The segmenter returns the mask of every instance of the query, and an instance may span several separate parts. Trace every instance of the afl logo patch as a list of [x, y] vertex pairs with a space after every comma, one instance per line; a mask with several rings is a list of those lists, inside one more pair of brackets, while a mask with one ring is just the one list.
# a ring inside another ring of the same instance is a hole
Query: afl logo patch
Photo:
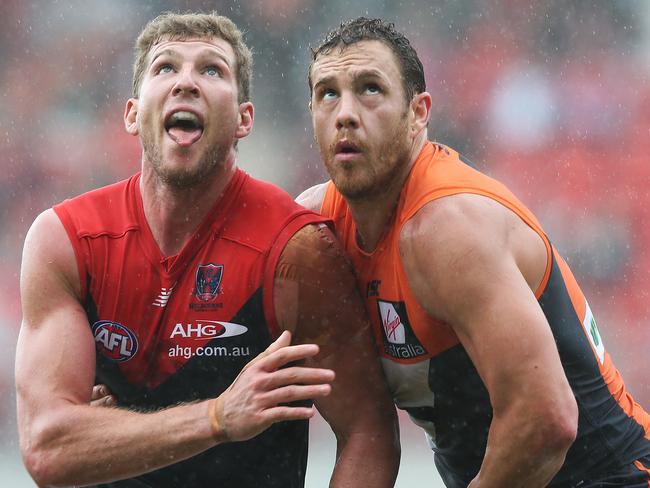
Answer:
[[110, 321], [104, 320], [93, 323], [92, 330], [97, 348], [102, 354], [102, 355], [115, 362], [122, 362], [130, 360], [136, 354], [138, 347], [137, 339], [134, 333], [126, 327], [118, 323]]

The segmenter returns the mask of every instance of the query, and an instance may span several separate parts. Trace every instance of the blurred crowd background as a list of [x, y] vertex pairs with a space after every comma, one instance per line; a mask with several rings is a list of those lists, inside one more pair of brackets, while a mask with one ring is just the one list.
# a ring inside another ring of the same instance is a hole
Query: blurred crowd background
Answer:
[[[125, 100], [130, 96], [132, 45], [144, 23], [164, 10], [214, 10], [230, 17], [245, 31], [255, 59], [253, 96], [256, 112], [254, 134], [240, 144], [240, 165], [253, 175], [276, 183], [293, 195], [326, 178], [314, 146], [308, 108], [307, 66], [310, 60], [310, 49], [330, 27], [359, 14], [391, 20], [409, 36], [424, 63], [428, 90], [435, 100], [429, 137], [456, 148], [486, 172], [504, 181], [538, 215], [551, 239], [571, 265], [589, 299], [606, 346], [638, 402], [650, 409], [650, 326], [650, 155], [650, 1], [608, 1], [458, 0], [454, 1], [288, 0], [217, 1], [111, 0], [1, 0], [0, 36], [0, 348], [0, 480], [15, 480], [2, 486], [30, 486], [21, 471], [16, 437], [13, 368], [15, 345], [21, 319], [18, 284], [22, 244], [30, 224], [38, 213], [65, 198], [119, 180], [139, 170], [138, 140], [124, 133], [122, 119]], [[407, 428], [403, 444], [426, 449], [420, 435]], [[409, 486], [431, 486], [422, 480]], [[316, 428], [316, 443], [323, 431]]]

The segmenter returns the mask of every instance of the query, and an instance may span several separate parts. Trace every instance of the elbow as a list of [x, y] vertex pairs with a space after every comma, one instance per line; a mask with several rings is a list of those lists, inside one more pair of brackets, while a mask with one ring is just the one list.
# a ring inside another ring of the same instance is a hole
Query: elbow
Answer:
[[69, 484], [65, 479], [64, 463], [57, 458], [55, 449], [47, 447], [46, 435], [34, 435], [27, 439], [21, 440], [21, 453], [24, 465], [29, 474], [38, 486], [65, 486]]
[[27, 471], [34, 481], [39, 486], [56, 486], [57, 476], [55, 472], [55, 462], [52, 461], [48, 452], [34, 447], [22, 448], [21, 452], [24, 465]]
[[575, 441], [577, 435], [578, 417], [578, 409], [575, 399], [572, 394], [570, 397], [560, 403], [556, 402], [553, 406], [545, 411], [537, 420], [538, 426], [538, 445], [541, 451], [545, 452], [552, 457], [554, 455], [561, 456], [563, 460], [566, 453]]

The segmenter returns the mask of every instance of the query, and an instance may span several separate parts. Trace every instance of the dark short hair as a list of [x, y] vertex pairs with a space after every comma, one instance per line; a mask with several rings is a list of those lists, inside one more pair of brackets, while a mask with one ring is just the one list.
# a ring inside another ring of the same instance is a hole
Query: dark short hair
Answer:
[[329, 54], [334, 48], [338, 47], [342, 50], [349, 46], [362, 41], [371, 40], [378, 40], [387, 45], [393, 52], [398, 60], [407, 102], [411, 100], [415, 94], [424, 92], [426, 88], [423, 66], [416, 52], [405, 35], [395, 29], [394, 23], [385, 22], [380, 19], [371, 19], [360, 17], [340, 24], [339, 27], [329, 32], [317, 48], [311, 48], [312, 60], [309, 67], [308, 79], [311, 94], [312, 88], [311, 70], [318, 56]]
[[208, 14], [200, 13], [188, 13], [182, 14], [170, 12], [165, 12], [149, 22], [136, 39], [132, 95], [138, 99], [142, 82], [152, 48], [160, 42], [169, 40], [208, 39], [220, 38], [229, 43], [233, 49], [236, 61], [236, 76], [238, 87], [238, 103], [249, 101], [251, 89], [252, 67], [252, 53], [244, 41], [243, 34], [231, 20], [214, 12]]

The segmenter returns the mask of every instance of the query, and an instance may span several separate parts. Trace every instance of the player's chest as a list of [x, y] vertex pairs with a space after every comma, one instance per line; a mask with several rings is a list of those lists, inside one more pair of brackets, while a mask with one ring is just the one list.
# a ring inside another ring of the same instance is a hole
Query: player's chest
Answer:
[[354, 259], [358, 274], [358, 283], [368, 311], [382, 356], [392, 361], [408, 364], [428, 359], [458, 343], [458, 339], [450, 327], [428, 314], [420, 305], [409, 285], [407, 277], [398, 259], [398, 254], [387, 249], [383, 252], [376, 252], [373, 256]]
[[261, 290], [264, 279], [264, 260], [261, 254], [232, 244], [215, 241], [181, 264], [158, 263], [126, 254], [100, 269], [93, 270], [89, 300], [89, 320], [98, 353], [111, 361], [120, 363], [123, 368], [143, 371], [155, 364], [155, 369], [174, 371], [196, 356], [210, 357], [216, 361], [247, 361], [268, 343], [268, 333], [264, 316]]

